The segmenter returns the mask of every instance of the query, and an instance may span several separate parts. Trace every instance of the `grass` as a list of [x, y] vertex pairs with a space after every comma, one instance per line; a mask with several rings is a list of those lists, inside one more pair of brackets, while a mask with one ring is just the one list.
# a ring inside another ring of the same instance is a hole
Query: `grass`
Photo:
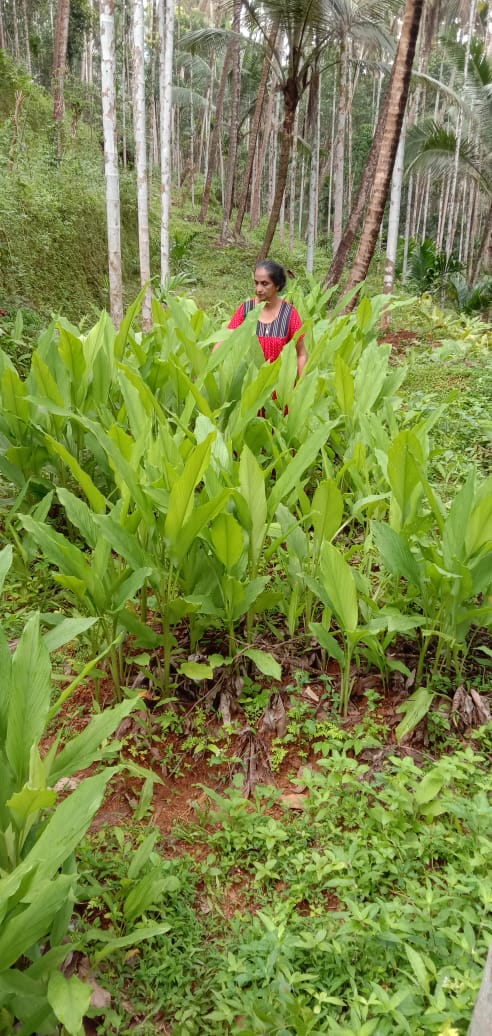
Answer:
[[154, 890], [140, 921], [158, 918], [169, 923], [169, 934], [116, 955], [97, 969], [97, 982], [114, 992], [111, 1010], [98, 1023], [98, 1032], [148, 1035], [161, 1031], [174, 1036], [331, 1033], [424, 1035], [466, 1032], [492, 930], [490, 886], [492, 811], [490, 803], [491, 778], [486, 756], [461, 750], [433, 768], [425, 786], [420, 770], [408, 759], [391, 758], [386, 769], [368, 780], [367, 766], [357, 762], [334, 741], [331, 756], [301, 778], [308, 786], [302, 811], [290, 812], [273, 789], [258, 789], [256, 799], [249, 805], [236, 787], [221, 796], [210, 791], [195, 820], [178, 826], [173, 837], [160, 840], [140, 871], [129, 879], [128, 862], [148, 831], [104, 829], [86, 843], [80, 861], [89, 881], [78, 934], [83, 943], [87, 920], [124, 932], [128, 902], [138, 883]]

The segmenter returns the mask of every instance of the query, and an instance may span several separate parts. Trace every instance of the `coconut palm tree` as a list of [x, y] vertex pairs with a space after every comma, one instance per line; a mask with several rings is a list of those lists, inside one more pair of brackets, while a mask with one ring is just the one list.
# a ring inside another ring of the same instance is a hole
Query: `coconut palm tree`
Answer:
[[457, 81], [457, 88], [452, 95], [453, 103], [447, 105], [446, 121], [441, 124], [433, 119], [423, 119], [412, 128], [408, 136], [407, 155], [407, 171], [419, 169], [431, 172], [435, 178], [449, 179], [456, 168], [459, 177], [468, 177], [477, 184], [485, 212], [484, 231], [471, 277], [473, 284], [478, 278], [482, 261], [487, 252], [492, 230], [492, 59], [487, 53], [483, 42], [474, 38], [470, 44], [468, 61], [466, 63], [466, 44], [447, 40], [444, 45], [448, 57], [458, 77], [464, 77], [466, 67], [466, 81]]
[[388, 89], [385, 120], [380, 151], [377, 160], [371, 192], [371, 196], [362, 233], [353, 265], [348, 278], [347, 290], [354, 288], [363, 281], [366, 276], [374, 251], [388, 195], [390, 183], [404, 116], [417, 40], [425, 0], [406, 0], [401, 31]]

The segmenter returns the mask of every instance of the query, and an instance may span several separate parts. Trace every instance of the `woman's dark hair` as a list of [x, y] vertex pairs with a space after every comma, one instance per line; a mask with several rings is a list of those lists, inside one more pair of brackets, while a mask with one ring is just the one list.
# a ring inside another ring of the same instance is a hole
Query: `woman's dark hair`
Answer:
[[266, 270], [271, 279], [279, 291], [282, 291], [286, 284], [287, 276], [285, 268], [280, 264], [272, 260], [265, 260], [257, 263], [255, 267], [255, 271], [261, 268]]

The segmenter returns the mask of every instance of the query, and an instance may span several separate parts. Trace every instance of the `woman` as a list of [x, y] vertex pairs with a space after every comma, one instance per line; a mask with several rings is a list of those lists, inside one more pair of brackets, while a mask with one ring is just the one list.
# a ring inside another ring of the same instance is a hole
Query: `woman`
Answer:
[[[285, 346], [301, 328], [302, 322], [299, 314], [295, 307], [281, 298], [279, 294], [286, 285], [286, 272], [283, 266], [272, 260], [264, 260], [255, 266], [254, 279], [256, 298], [243, 303], [234, 314], [228, 325], [229, 330], [240, 326], [249, 312], [257, 305], [262, 305], [262, 310], [257, 323], [257, 335], [266, 360], [272, 362], [277, 359]], [[308, 358], [304, 342], [304, 336], [300, 336], [296, 343], [298, 377], [300, 377]]]

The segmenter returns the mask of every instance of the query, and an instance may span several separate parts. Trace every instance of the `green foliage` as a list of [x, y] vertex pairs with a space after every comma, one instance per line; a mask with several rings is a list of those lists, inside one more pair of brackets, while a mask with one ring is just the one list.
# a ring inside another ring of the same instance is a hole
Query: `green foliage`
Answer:
[[[152, 333], [143, 336], [133, 329], [139, 301], [130, 309], [117, 336], [106, 314], [86, 335], [61, 320], [43, 335], [23, 379], [5, 353], [0, 354], [1, 434], [0, 471], [18, 489], [6, 527], [27, 567], [40, 549], [54, 568], [53, 575], [68, 603], [96, 622], [89, 628], [93, 655], [109, 650], [115, 693], [120, 698], [128, 675], [122, 639], [130, 632], [138, 649], [158, 649], [164, 658], [159, 682], [168, 696], [176, 672], [197, 681], [212, 679], [215, 670], [246, 656], [269, 677], [279, 680], [280, 668], [272, 655], [253, 646], [260, 621], [280, 611], [292, 633], [314, 633], [323, 651], [341, 663], [342, 676], [341, 708], [346, 712], [350, 695], [352, 658], [363, 655], [387, 677], [389, 646], [399, 633], [412, 636], [421, 627], [419, 675], [434, 637], [439, 639], [434, 666], [462, 664], [471, 631], [489, 616], [488, 603], [474, 604], [490, 585], [490, 544], [487, 531], [463, 550], [453, 531], [458, 512], [475, 528], [479, 514], [487, 514], [490, 486], [467, 480], [466, 499], [458, 494], [449, 514], [429, 480], [430, 431], [441, 414], [404, 414], [397, 393], [406, 371], [389, 366], [390, 346], [378, 346], [374, 336], [385, 299], [365, 297], [352, 315], [317, 316], [329, 299], [313, 285], [306, 301], [305, 325], [310, 359], [301, 380], [295, 384], [295, 352], [288, 347], [274, 364], [263, 364], [254, 329], [254, 314], [235, 332], [217, 329], [191, 301], [168, 298], [166, 309], [154, 299]], [[186, 621], [191, 652], [213, 628], [227, 635], [227, 651], [198, 664], [179, 654], [174, 630]], [[371, 530], [388, 572], [383, 592], [374, 575]], [[364, 549], [346, 551], [344, 541], [363, 529], [366, 537]], [[160, 621], [160, 633], [146, 623], [149, 606]], [[404, 598], [395, 581], [403, 575], [412, 588]], [[210, 344], [222, 339], [220, 349], [210, 352]], [[56, 528], [50, 515], [56, 500]], [[268, 420], [257, 416], [263, 406]]]
[[413, 242], [410, 248], [408, 270], [409, 277], [420, 293], [426, 292], [443, 291], [448, 283], [453, 283], [452, 277], [461, 271], [461, 265], [455, 257], [448, 258], [444, 252], [439, 252], [432, 240], [428, 239], [422, 242]]
[[154, 1031], [156, 1017], [181, 1036], [263, 1033], [373, 1033], [419, 1036], [466, 1031], [492, 932], [488, 878], [490, 863], [490, 776], [486, 757], [467, 750], [445, 757], [422, 773], [409, 758], [390, 757], [386, 769], [367, 781], [367, 766], [355, 761], [343, 738], [332, 737], [332, 751], [316, 772], [305, 768], [298, 782], [306, 787], [303, 812], [291, 812], [274, 789], [261, 788], [249, 804], [236, 786], [223, 795], [207, 789], [208, 805], [197, 807], [197, 821], [176, 826], [175, 836], [191, 845], [192, 857], [162, 854], [155, 833], [138, 834], [134, 866], [125, 863], [135, 846], [130, 833], [115, 829], [95, 835], [81, 857], [87, 885], [88, 914], [124, 937], [131, 904], [149, 896], [149, 916], [156, 912], [170, 929], [147, 945], [145, 955], [125, 953], [124, 946], [98, 963], [98, 981], [122, 991], [107, 1013], [105, 1031], [129, 1032], [132, 1024], [144, 1036]]
[[[4, 632], [0, 627], [0, 659], [2, 674], [2, 694], [0, 706], [0, 1007], [3, 1025], [13, 1031], [14, 1021], [19, 1021], [26, 1036], [41, 1029], [48, 1034], [58, 1032], [60, 1022], [72, 1036], [79, 1036], [91, 996], [91, 988], [76, 978], [66, 979], [59, 969], [74, 945], [67, 940], [78, 880], [74, 854], [102, 801], [106, 786], [118, 768], [108, 767], [85, 779], [72, 777], [99, 761], [113, 757], [119, 745], [108, 740], [133, 707], [132, 701], [93, 717], [83, 731], [61, 745], [59, 734], [48, 749], [42, 748], [49, 722], [57, 715], [76, 683], [53, 700], [49, 646], [61, 647], [79, 632], [74, 623], [61, 624], [54, 634], [42, 635], [37, 613], [27, 623], [12, 656]], [[13, 549], [6, 547], [0, 554], [0, 591], [10, 566]]]

